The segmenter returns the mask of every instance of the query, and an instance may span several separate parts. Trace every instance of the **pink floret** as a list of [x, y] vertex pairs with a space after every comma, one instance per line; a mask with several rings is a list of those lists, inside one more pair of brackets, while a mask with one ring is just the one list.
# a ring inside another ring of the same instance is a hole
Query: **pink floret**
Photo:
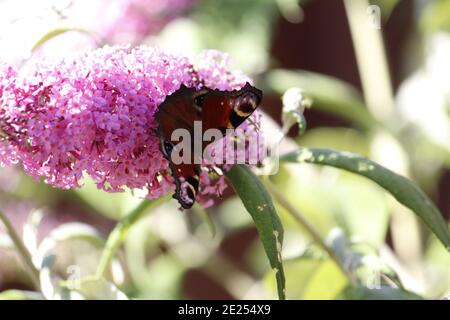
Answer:
[[[182, 84], [199, 87], [204, 85], [223, 90], [237, 89], [244, 85], [249, 78], [227, 71], [228, 61], [223, 53], [208, 51], [199, 55], [196, 65], [185, 57], [172, 55], [160, 50], [147, 47], [130, 48], [125, 46], [106, 47], [60, 60], [47, 60], [31, 61], [19, 71], [0, 64], [0, 160], [1, 165], [21, 163], [26, 173], [36, 179], [44, 178], [45, 183], [58, 188], [69, 189], [81, 187], [85, 172], [94, 180], [99, 188], [109, 192], [121, 192], [126, 187], [148, 190], [148, 198], [156, 198], [172, 190], [174, 186], [168, 165], [159, 149], [159, 141], [152, 130], [158, 126], [153, 116], [161, 103]], [[211, 204], [211, 195], [221, 194], [226, 186], [225, 178], [210, 179], [206, 168], [202, 174], [199, 200], [206, 206]], [[254, 128], [251, 134], [258, 134]]]

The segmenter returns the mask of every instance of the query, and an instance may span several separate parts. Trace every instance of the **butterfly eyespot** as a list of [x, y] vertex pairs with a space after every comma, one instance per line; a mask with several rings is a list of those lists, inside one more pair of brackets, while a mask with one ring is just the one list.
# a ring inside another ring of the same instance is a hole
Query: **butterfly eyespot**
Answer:
[[194, 99], [194, 104], [201, 109], [203, 107], [204, 99], [206, 95], [207, 94], [203, 94], [196, 96]]
[[246, 116], [250, 115], [254, 111], [256, 107], [254, 103], [248, 102], [241, 104], [236, 107], [235, 106], [235, 111], [241, 116]]
[[172, 143], [168, 141], [164, 141], [162, 150], [166, 158], [170, 158], [172, 151], [174, 147]]
[[[241, 90], [221, 90], [204, 87], [202, 89], [190, 88], [183, 85], [178, 90], [167, 96], [165, 100], [161, 103], [155, 116], [158, 125], [154, 135], [160, 139], [160, 151], [168, 161], [170, 171], [173, 177], [175, 186], [175, 193], [173, 197], [177, 199], [183, 209], [191, 208], [194, 204], [201, 185], [199, 175], [201, 168], [200, 164], [195, 163], [177, 163], [178, 157], [171, 157], [176, 154], [183, 159], [186, 152], [189, 159], [197, 159], [197, 154], [186, 148], [182, 148], [180, 144], [173, 142], [171, 137], [175, 128], [188, 130], [192, 137], [196, 121], [203, 121], [204, 127], [218, 129], [224, 137], [228, 128], [232, 129], [237, 127], [250, 117], [261, 101], [262, 97], [261, 91], [247, 83]], [[203, 143], [201, 151], [203, 152], [210, 143]]]

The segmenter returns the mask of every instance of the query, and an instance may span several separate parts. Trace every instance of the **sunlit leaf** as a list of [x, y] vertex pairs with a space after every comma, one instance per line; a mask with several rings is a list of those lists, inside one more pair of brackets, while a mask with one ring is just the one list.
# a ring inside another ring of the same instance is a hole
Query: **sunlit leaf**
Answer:
[[430, 295], [434, 298], [441, 297], [445, 294], [450, 294], [450, 274], [449, 270], [450, 262], [450, 256], [436, 238], [432, 238], [427, 244], [424, 256], [424, 264], [426, 272], [427, 286]]
[[45, 298], [44, 297], [41, 293], [33, 291], [17, 290], [7, 290], [0, 293], [0, 300], [42, 300]]
[[[355, 237], [376, 247], [381, 246], [385, 241], [388, 230], [390, 215], [390, 208], [388, 199], [382, 189], [363, 176], [356, 175], [342, 171], [337, 173], [335, 183], [340, 187], [330, 186], [326, 189], [331, 194], [330, 197], [334, 199], [333, 208], [334, 216], [339, 226], [351, 237]], [[326, 180], [323, 184], [327, 184]]]
[[[321, 170], [317, 167], [307, 166], [281, 165], [278, 173], [271, 180], [290, 202], [324, 235], [328, 233], [337, 226], [343, 229], [347, 235], [367, 242], [376, 247], [385, 242], [387, 228], [389, 221], [389, 210], [388, 199], [383, 190], [368, 179], [343, 171], [337, 171], [331, 168]], [[285, 230], [292, 230], [301, 231], [301, 235], [307, 235], [306, 231], [302, 229], [298, 225], [284, 209], [280, 207], [279, 211]]]
[[45, 34], [33, 45], [32, 50], [33, 51], [37, 50], [40, 47], [46, 42], [55, 37], [65, 33], [67, 32], [74, 31], [86, 34], [92, 37], [100, 44], [100, 39], [94, 33], [90, 31], [80, 27], [68, 26], [64, 26], [62, 27], [56, 28], [50, 31]]
[[309, 128], [302, 136], [297, 138], [296, 140], [301, 147], [321, 147], [332, 148], [340, 150], [345, 150], [365, 155], [369, 155], [369, 138], [357, 130], [349, 128], [335, 127], [318, 127], [314, 128]]
[[329, 260], [321, 263], [317, 268], [314, 273], [311, 277], [304, 292], [303, 298], [306, 299], [323, 300], [328, 299], [332, 299], [336, 298], [343, 289], [348, 285], [348, 281], [347, 277], [343, 274], [341, 270], [334, 261]]
[[285, 278], [281, 255], [283, 236], [283, 229], [272, 200], [269, 194], [257, 176], [247, 167], [243, 165], [236, 165], [226, 174], [237, 194], [238, 194], [247, 210], [252, 217], [254, 221], [271, 266], [276, 272], [277, 285], [279, 298], [284, 300], [285, 296]]
[[100, 279], [94, 277], [90, 278], [85, 278], [80, 280], [78, 288], [72, 288], [72, 290], [79, 292], [85, 299], [94, 300], [128, 300], [127, 296], [119, 289], [113, 284], [109, 282], [104, 279]]
[[[287, 292], [287, 299], [304, 299], [304, 294], [309, 282], [315, 273], [324, 262], [329, 261], [327, 257], [317, 250], [312, 253], [310, 252], [294, 259], [289, 259], [284, 261], [285, 272], [288, 282], [289, 289]], [[276, 292], [276, 283], [271, 273], [267, 273], [264, 277], [264, 282], [272, 292]]]
[[431, 201], [415, 183], [408, 179], [395, 173], [380, 165], [366, 158], [356, 154], [329, 149], [311, 148], [301, 148], [296, 151], [283, 155], [280, 160], [286, 162], [302, 163], [303, 162], [335, 167], [367, 177], [385, 189], [401, 203], [410, 209], [419, 216], [422, 220], [439, 239], [449, 251], [450, 249], [450, 234], [447, 226], [441, 214]]
[[446, 0], [439, 1], [433, 1], [428, 3], [428, 4], [422, 12], [420, 19], [420, 26], [423, 31], [430, 33], [440, 31], [446, 31], [450, 30], [450, 1]]

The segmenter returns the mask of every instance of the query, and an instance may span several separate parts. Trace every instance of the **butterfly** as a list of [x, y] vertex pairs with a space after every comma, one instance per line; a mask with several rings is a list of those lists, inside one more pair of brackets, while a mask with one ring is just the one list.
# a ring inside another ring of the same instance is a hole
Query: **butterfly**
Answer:
[[194, 143], [200, 143], [202, 154], [204, 150], [212, 141], [194, 141], [199, 139], [194, 135], [194, 126], [197, 121], [201, 122], [201, 138], [208, 129], [215, 129], [220, 131], [222, 139], [225, 136], [227, 129], [235, 129], [245, 121], [258, 107], [262, 99], [262, 91], [247, 83], [239, 90], [227, 91], [205, 88], [200, 89], [190, 88], [183, 85], [176, 91], [167, 97], [161, 105], [155, 115], [158, 125], [155, 132], [160, 140], [160, 150], [168, 161], [176, 187], [173, 197], [177, 199], [182, 208], [187, 209], [191, 208], [195, 201], [199, 188], [199, 177], [201, 169], [200, 163], [192, 151], [188, 154], [182, 154], [190, 161], [175, 162], [173, 157], [179, 142], [173, 138], [172, 133], [178, 129], [188, 130], [190, 137], [196, 137], [190, 141], [190, 151], [195, 149]]

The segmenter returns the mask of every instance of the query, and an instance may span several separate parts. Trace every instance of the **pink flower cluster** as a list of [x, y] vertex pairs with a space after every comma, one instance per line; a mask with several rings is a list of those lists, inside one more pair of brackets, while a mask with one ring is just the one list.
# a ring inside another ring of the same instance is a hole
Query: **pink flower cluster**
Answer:
[[[224, 90], [241, 88], [249, 79], [242, 75], [228, 71], [228, 61], [224, 54], [213, 51], [207, 51], [198, 56], [198, 63], [193, 63], [185, 57], [171, 55], [160, 50], [147, 47], [107, 46], [103, 48], [64, 59], [31, 61], [19, 70], [0, 64], [0, 164], [5, 165], [21, 163], [26, 173], [37, 179], [43, 177], [45, 182], [55, 187], [67, 189], [81, 187], [85, 172], [97, 183], [98, 188], [111, 192], [122, 192], [124, 187], [148, 190], [148, 198], [155, 198], [174, 189], [167, 162], [159, 150], [159, 142], [152, 130], [158, 126], [153, 116], [166, 96], [177, 90], [181, 84], [198, 87], [203, 85]], [[201, 188], [200, 201], [207, 205], [211, 204], [209, 195], [221, 193], [225, 187], [224, 177], [212, 181], [206, 169], [201, 176]], [[244, 123], [247, 131], [257, 134], [253, 127]]]

